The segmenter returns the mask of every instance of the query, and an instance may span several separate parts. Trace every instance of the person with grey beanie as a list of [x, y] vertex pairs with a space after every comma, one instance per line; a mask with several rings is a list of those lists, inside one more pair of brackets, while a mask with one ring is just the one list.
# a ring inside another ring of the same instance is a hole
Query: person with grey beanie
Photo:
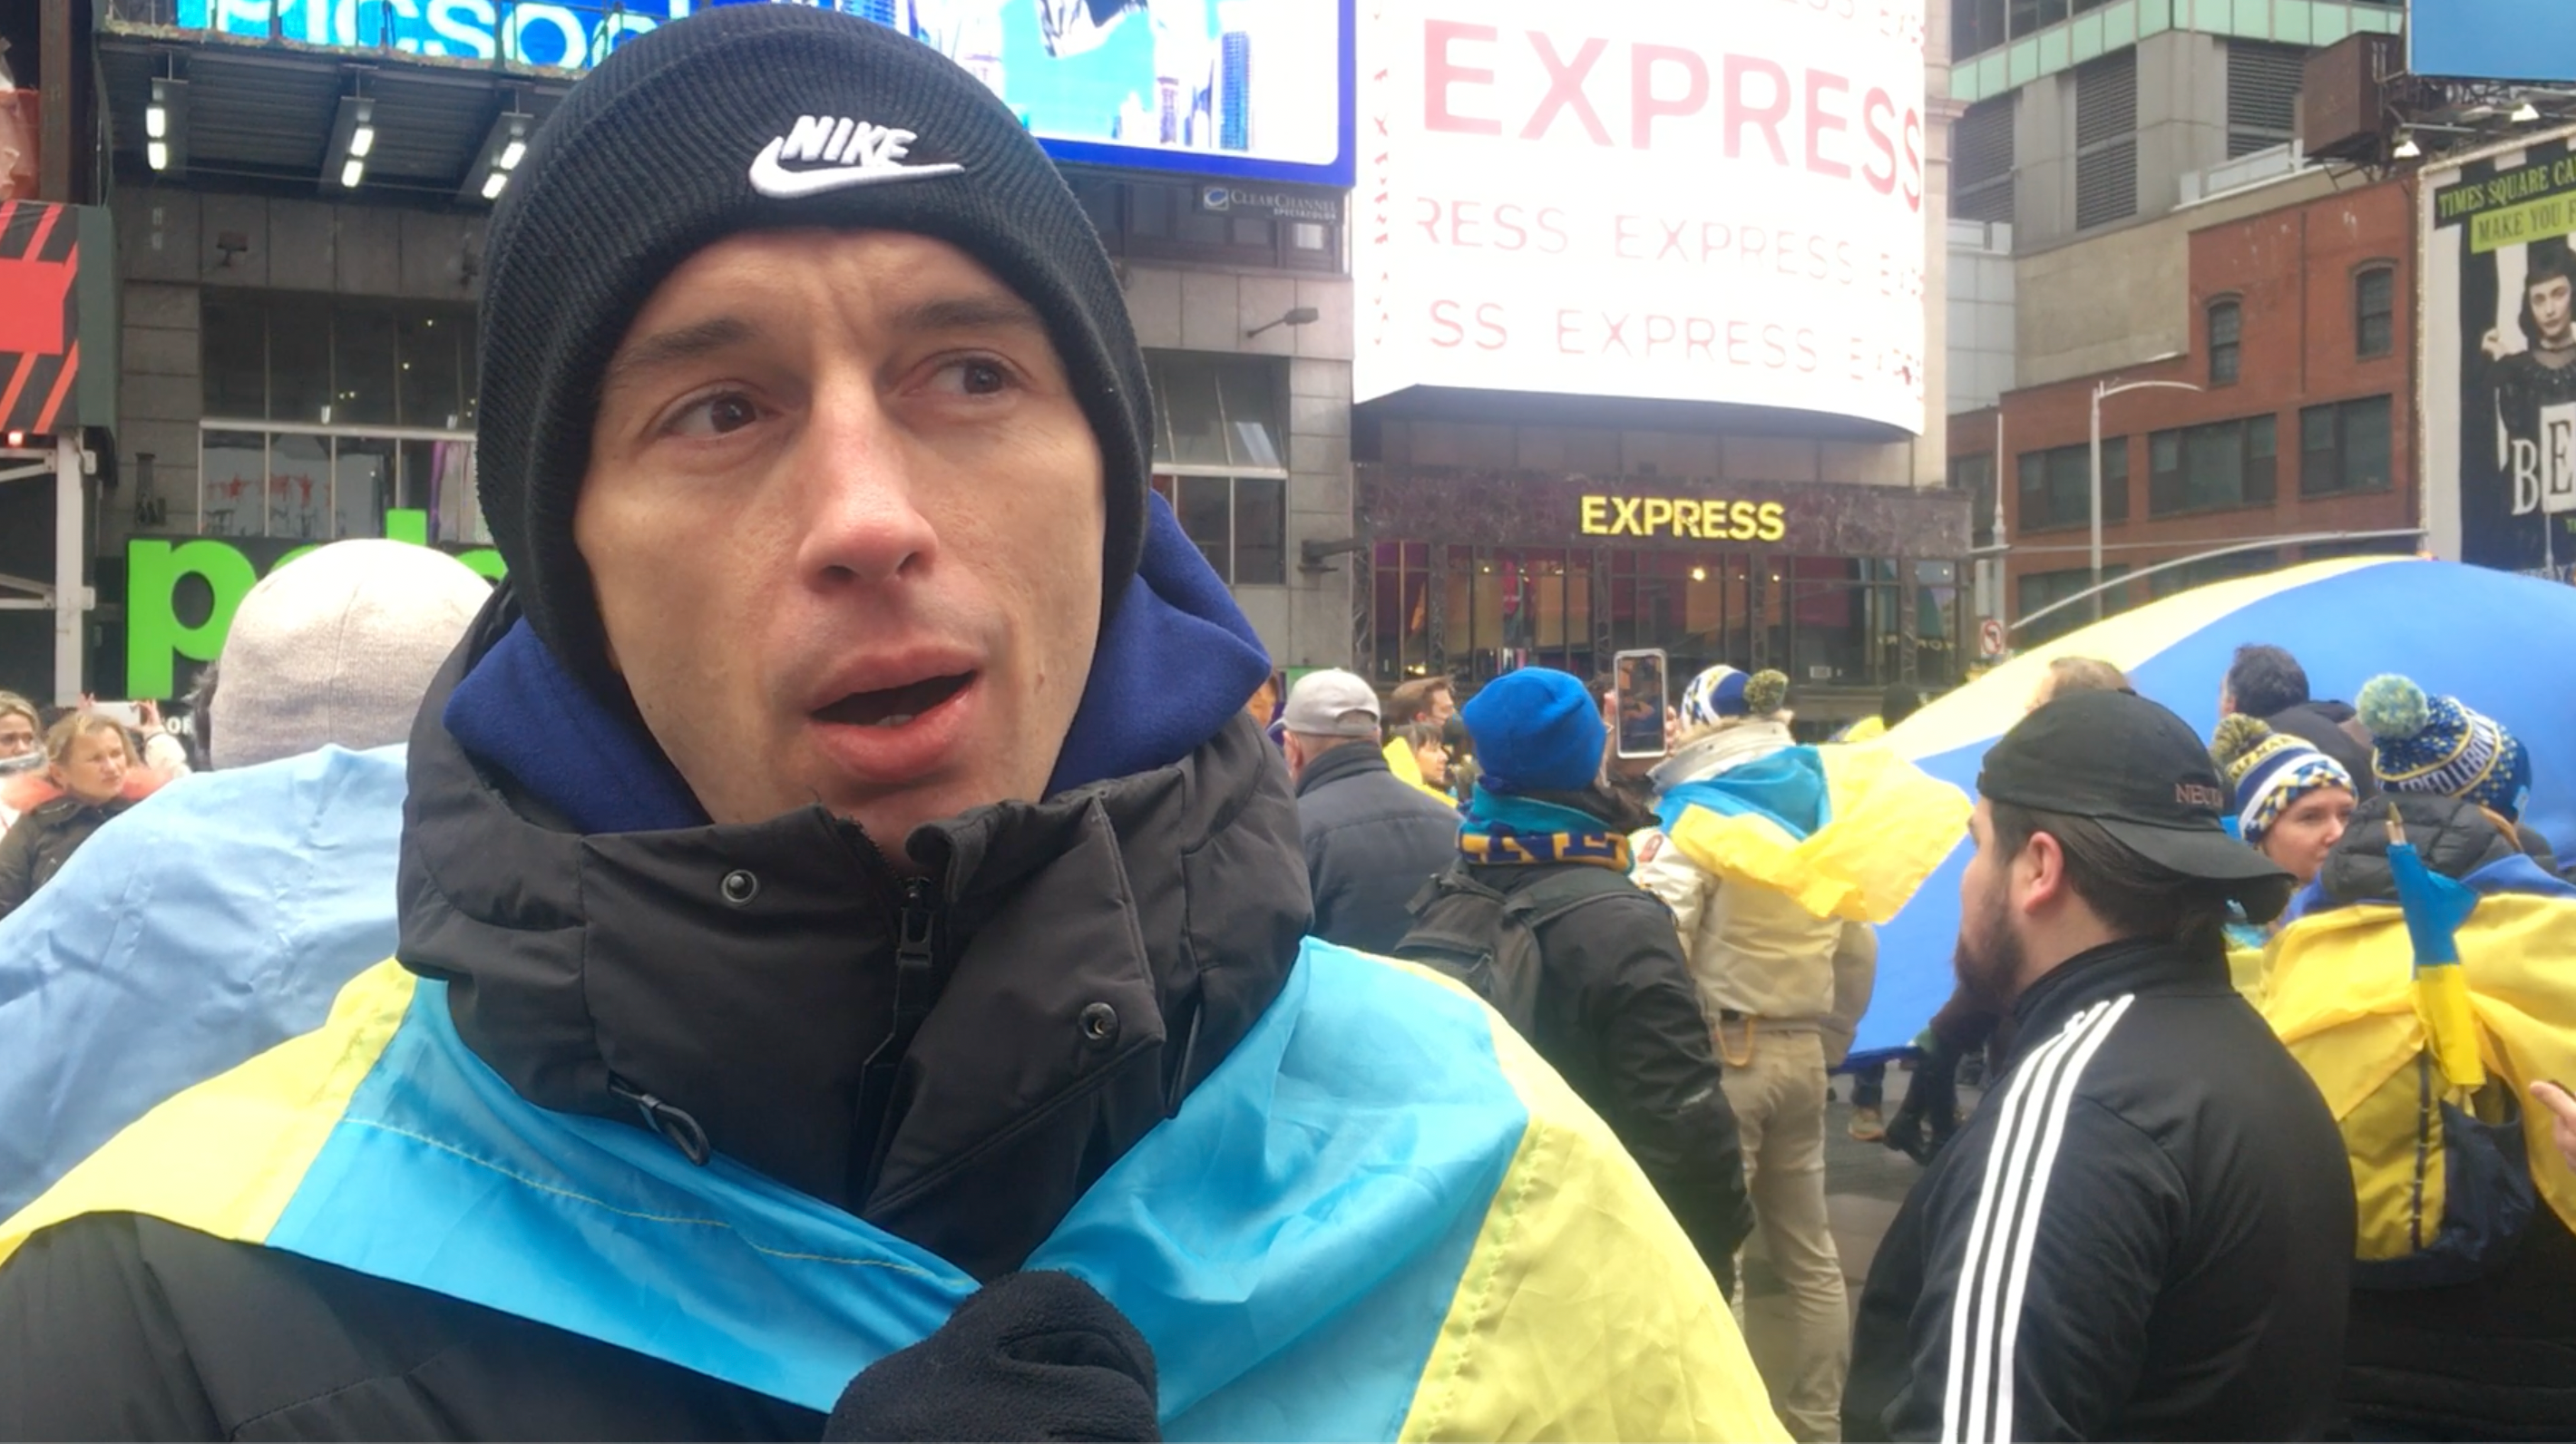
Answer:
[[239, 769], [331, 745], [360, 750], [404, 741], [429, 683], [490, 596], [490, 585], [462, 563], [431, 548], [393, 541], [361, 539], [328, 544], [270, 572], [239, 604], [219, 658], [217, 680], [195, 711], [197, 746], [211, 767]]

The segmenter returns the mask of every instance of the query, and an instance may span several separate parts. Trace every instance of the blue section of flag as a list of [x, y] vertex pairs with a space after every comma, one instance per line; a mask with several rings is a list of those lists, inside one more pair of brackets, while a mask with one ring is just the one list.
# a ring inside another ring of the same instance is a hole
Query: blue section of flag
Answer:
[[[2545, 664], [2576, 631], [2576, 587], [2451, 563], [2393, 560], [2298, 582], [2225, 613], [2143, 661], [2117, 656], [2138, 692], [2173, 709], [2205, 736], [2216, 726], [2216, 695], [2237, 646], [2253, 640], [2283, 646], [2300, 660], [2316, 697], [2350, 701], [2370, 677], [2392, 671], [2412, 677], [2432, 693], [2456, 695], [2512, 730], [2528, 746], [2537, 778], [2576, 778], [2576, 668]], [[1895, 919], [1879, 928], [1880, 964], [1873, 1001], [1856, 1037], [1855, 1053], [1903, 1047], [1952, 992], [1960, 878], [1971, 850], [1962, 842]], [[2550, 840], [2560, 857], [2576, 856], [2576, 786], [2538, 788], [2521, 821]], [[1991, 738], [1919, 759], [1923, 770], [1974, 793], [1976, 776]], [[2007, 697], [1992, 681], [1970, 684], [1993, 696], [1998, 730], [2018, 719], [2027, 688]], [[2060, 645], [2068, 654], [2087, 655], [2080, 632]]]
[[2430, 870], [2410, 843], [2392, 846], [2388, 854], [2399, 901], [2411, 937], [2416, 967], [2458, 964], [2459, 958], [2454, 934], [2475, 909], [2479, 894], [2470, 886]]
[[[1528, 1118], [1493, 1052], [1490, 1016], [1470, 999], [1408, 971], [1311, 942], [1278, 1001], [1179, 1112], [1114, 1165], [1028, 1263], [1088, 1279], [1132, 1318], [1156, 1350], [1167, 1433], [1198, 1438], [1394, 1438]], [[816, 1409], [828, 1409], [860, 1368], [930, 1333], [977, 1285], [960, 1270], [891, 1235], [719, 1157], [698, 1169], [657, 1135], [623, 1123], [551, 1112], [525, 1103], [464, 1046], [449, 1020], [444, 984], [421, 982], [405, 1021], [269, 1236], [270, 1245], [536, 1319]]]
[[0, 1119], [0, 1218], [15, 1213], [152, 1106], [323, 1023], [339, 988], [395, 949], [398, 846], [406, 784], [401, 746], [357, 754], [333, 747], [259, 766], [199, 774], [172, 784], [101, 829], [47, 885], [0, 923]]

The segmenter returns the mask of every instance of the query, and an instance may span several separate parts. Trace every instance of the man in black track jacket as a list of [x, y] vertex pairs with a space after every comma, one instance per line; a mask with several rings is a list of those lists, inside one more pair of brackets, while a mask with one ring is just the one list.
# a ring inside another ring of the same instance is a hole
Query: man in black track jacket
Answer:
[[1986, 754], [1972, 829], [1977, 850], [1962, 879], [1961, 983], [2010, 1013], [2019, 1034], [2014, 1056], [1983, 1105], [1912, 1191], [1876, 1256], [1860, 1306], [1843, 1423], [1847, 1439], [2305, 1439], [2332, 1428], [2354, 1226], [2350, 1178], [2337, 1128], [2312, 1084], [2229, 983], [2221, 931], [2231, 899], [2260, 921], [2278, 915], [2289, 879], [2221, 829], [2226, 792], [2190, 728], [2157, 704], [2118, 693], [2081, 693], [2035, 711]]

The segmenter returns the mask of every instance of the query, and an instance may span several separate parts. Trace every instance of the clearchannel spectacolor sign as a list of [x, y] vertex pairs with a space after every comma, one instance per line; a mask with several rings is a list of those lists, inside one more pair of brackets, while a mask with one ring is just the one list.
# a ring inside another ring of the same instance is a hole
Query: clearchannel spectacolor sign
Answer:
[[[1058, 160], [1343, 187], [1351, 180], [1350, 0], [914, 0], [820, 0], [819, 5], [902, 30], [950, 57], [1000, 95]], [[624, 5], [548, 0], [176, 0], [178, 26], [246, 40], [284, 39], [312, 45], [580, 70], [594, 65], [627, 38], [712, 5], [763, 0], [634, 0]]]
[[1359, 28], [1360, 173], [1352, 223], [1359, 294], [1356, 396], [1363, 402], [1417, 386], [1735, 403], [1862, 418], [1919, 433], [1925, 418], [1925, 0], [1731, 0], [1693, 5], [1627, 0], [1367, 0]]

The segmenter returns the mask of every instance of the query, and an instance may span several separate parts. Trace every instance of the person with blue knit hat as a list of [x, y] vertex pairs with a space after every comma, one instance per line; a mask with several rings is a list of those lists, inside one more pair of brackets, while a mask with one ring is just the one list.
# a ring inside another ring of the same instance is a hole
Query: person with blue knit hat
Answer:
[[2340, 763], [2300, 737], [2275, 731], [2256, 717], [2233, 715], [2223, 719], [2211, 743], [2212, 755], [2232, 791], [2237, 831], [2242, 840], [2288, 871], [2300, 887], [2313, 882], [2353, 815], [2358, 795], [2353, 779]]
[[1629, 879], [1630, 843], [1615, 823], [1623, 810], [1599, 780], [1606, 725], [1581, 680], [1561, 671], [1526, 667], [1490, 682], [1461, 709], [1480, 768], [1450, 881], [1490, 890], [1529, 917], [1541, 963], [1529, 1041], [1627, 1145], [1717, 1281], [1732, 1287], [1735, 1252], [1751, 1228], [1735, 1122], [1668, 909]]
[[2385, 790], [2461, 798], [2492, 810], [2509, 823], [2518, 823], [2529, 798], [2532, 778], [2529, 754], [2521, 742], [2494, 720], [2450, 696], [2428, 695], [2420, 685], [2402, 675], [2386, 674], [2366, 682], [2356, 702], [2359, 719], [2374, 740], [2373, 769]]
[[[763, 1439], [1752, 1438], [1780, 1433], [1717, 1283], [1615, 1136], [1490, 1008], [1422, 970], [1308, 936], [1313, 911], [1287, 769], [1244, 705], [1271, 670], [1253, 627], [1151, 485], [1155, 404], [1116, 271], [1078, 198], [1026, 127], [977, 77], [903, 32], [825, 6], [722, 4], [624, 38], [547, 113], [491, 217], [479, 338], [477, 496], [507, 573], [427, 689], [406, 744], [394, 883], [353, 902], [394, 953], [359, 965], [320, 1023], [264, 1049], [128, 1050], [135, 1109], [0, 1229], [0, 1438]], [[81, 1037], [124, 1038], [114, 1008], [209, 1020], [289, 964], [295, 938], [167, 939], [163, 990], [126, 989]], [[308, 832], [277, 846], [171, 859], [156, 888], [296, 892], [347, 854]], [[124, 967], [114, 913], [90, 920], [89, 968]], [[1517, 779], [1588, 781], [1529, 753]], [[1704, 1127], [1701, 1169], [1732, 1161]], [[1612, 1057], [1637, 1025], [1604, 1022]]]

